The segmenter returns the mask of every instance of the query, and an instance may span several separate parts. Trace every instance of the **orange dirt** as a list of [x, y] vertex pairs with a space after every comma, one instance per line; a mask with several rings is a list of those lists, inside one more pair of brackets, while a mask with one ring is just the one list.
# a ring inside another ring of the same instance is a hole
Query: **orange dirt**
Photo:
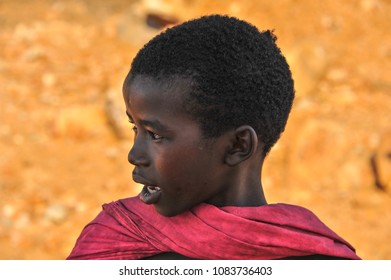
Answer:
[[147, 13], [181, 21], [205, 14], [218, 13], [230, 14], [248, 20], [261, 29], [274, 29], [280, 46], [291, 65], [296, 85], [297, 98], [285, 133], [266, 161], [263, 183], [269, 202], [283, 202], [297, 204], [310, 208], [327, 224], [356, 247], [359, 255], [366, 259], [391, 259], [391, 113], [391, 2], [384, 0], [338, 1], [219, 1], [193, 0], [151, 1], [38, 0], [33, 3], [19, 0], [2, 0], [0, 4], [0, 195], [0, 259], [63, 259], [67, 256], [83, 226], [98, 213], [101, 204], [138, 193], [140, 188], [131, 181], [131, 167], [127, 162], [127, 153], [131, 145], [131, 129], [127, 125], [121, 98], [121, 83], [137, 50], [159, 31], [146, 25]]

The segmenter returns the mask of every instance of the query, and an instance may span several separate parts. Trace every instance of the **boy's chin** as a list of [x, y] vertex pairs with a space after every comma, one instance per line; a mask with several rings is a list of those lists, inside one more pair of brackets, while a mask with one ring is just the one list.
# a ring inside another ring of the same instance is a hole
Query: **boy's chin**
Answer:
[[173, 209], [168, 209], [164, 207], [159, 206], [158, 204], [154, 204], [155, 210], [161, 215], [167, 217], [173, 217], [178, 215], [184, 212], [185, 212], [185, 210]]

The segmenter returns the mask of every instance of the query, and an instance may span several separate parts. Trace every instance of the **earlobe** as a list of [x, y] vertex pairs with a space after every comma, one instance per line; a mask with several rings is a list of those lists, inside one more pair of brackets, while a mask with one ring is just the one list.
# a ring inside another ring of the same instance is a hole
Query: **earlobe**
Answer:
[[225, 163], [230, 166], [234, 166], [246, 160], [256, 153], [258, 145], [258, 137], [255, 131], [252, 127], [248, 125], [237, 127], [233, 133], [231, 141], [231, 145], [225, 156]]

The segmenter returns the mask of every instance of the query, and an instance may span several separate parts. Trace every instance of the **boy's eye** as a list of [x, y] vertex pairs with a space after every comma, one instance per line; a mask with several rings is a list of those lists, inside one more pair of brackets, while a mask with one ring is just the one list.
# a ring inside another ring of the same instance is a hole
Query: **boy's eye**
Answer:
[[163, 137], [155, 133], [151, 132], [149, 132], [149, 133], [151, 137], [154, 141], [159, 141], [163, 139]]
[[[150, 136], [151, 137], [153, 141], [159, 141], [163, 139], [163, 137], [151, 131], [147, 131]], [[137, 135], [138, 131], [138, 129], [136, 125], [135, 125], [133, 121], [129, 120], [127, 121], [133, 125], [132, 128], [133, 132]]]

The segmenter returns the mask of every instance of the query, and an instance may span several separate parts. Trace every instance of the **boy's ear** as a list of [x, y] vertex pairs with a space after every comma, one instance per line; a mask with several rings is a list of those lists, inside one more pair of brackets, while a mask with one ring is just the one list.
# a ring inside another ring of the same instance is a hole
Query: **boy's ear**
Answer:
[[231, 140], [231, 144], [225, 156], [225, 163], [231, 166], [235, 166], [241, 162], [246, 160], [252, 156], [256, 152], [258, 145], [258, 137], [255, 131], [251, 126], [247, 125], [243, 125], [235, 129], [232, 136]]

